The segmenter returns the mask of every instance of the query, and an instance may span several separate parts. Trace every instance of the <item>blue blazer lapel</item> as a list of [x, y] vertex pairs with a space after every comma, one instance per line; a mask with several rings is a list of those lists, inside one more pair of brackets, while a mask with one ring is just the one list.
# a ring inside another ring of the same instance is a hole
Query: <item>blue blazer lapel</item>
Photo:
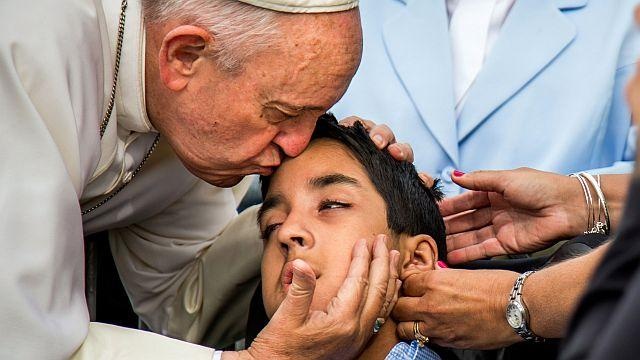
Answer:
[[572, 42], [576, 34], [575, 26], [561, 12], [561, 8], [577, 8], [585, 5], [587, 0], [517, 0], [501, 30], [499, 37], [476, 80], [470, 89], [459, 119], [459, 141], [463, 140], [498, 108], [512, 97], [553, 60]]
[[422, 119], [451, 160], [455, 166], [458, 161], [458, 142], [454, 106], [452, 82], [451, 55], [448, 30], [448, 21], [444, 0], [409, 0], [403, 10], [384, 24], [383, 35], [387, 52], [396, 71]]

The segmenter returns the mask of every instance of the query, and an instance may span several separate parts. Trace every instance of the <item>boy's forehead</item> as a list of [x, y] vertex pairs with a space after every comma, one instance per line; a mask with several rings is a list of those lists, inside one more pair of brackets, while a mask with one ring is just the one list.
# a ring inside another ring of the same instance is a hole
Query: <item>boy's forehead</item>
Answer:
[[[297, 182], [300, 186], [303, 181], [305, 188], [313, 188], [313, 180], [322, 178], [328, 175], [343, 175], [346, 177], [356, 179], [360, 184], [369, 182], [368, 176], [358, 161], [351, 153], [345, 145], [336, 140], [323, 138], [312, 141], [304, 152], [295, 158], [287, 158], [271, 177], [269, 189], [270, 194], [275, 187], [280, 192], [284, 191], [289, 192], [303, 190], [299, 187], [291, 188], [283, 185]], [[338, 181], [335, 183], [348, 183], [348, 181]]]
[[292, 170], [297, 172], [300, 177], [300, 170], [307, 170], [303, 173], [310, 175], [331, 170], [335, 172], [338, 168], [350, 171], [353, 169], [360, 168], [359, 163], [345, 145], [336, 140], [323, 138], [313, 140], [305, 150], [298, 156], [294, 158], [286, 158], [278, 169], [274, 175], [278, 175], [284, 173], [286, 177]]

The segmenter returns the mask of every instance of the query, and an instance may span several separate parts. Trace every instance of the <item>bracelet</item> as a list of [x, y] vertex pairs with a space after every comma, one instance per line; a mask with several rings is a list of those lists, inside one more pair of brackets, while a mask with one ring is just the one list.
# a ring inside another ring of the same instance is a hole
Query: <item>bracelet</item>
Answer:
[[593, 223], [595, 216], [593, 213], [592, 201], [592, 197], [588, 186], [587, 185], [585, 180], [578, 174], [569, 174], [570, 177], [576, 177], [579, 182], [583, 190], [585, 201], [587, 208], [587, 215], [586, 230], [582, 233], [586, 234], [593, 227]]
[[606, 235], [609, 235], [611, 226], [610, 223], [610, 218], [608, 208], [604, 194], [600, 186], [600, 181], [596, 181], [596, 180], [591, 174], [584, 172], [580, 173], [580, 175], [584, 176], [586, 179], [592, 185], [598, 196], [599, 200], [599, 208], [601, 204], [604, 213], [605, 223], [601, 223], [600, 212], [598, 215], [598, 222], [594, 225], [599, 228], [605, 231], [603, 232], [597, 231]]
[[[583, 190], [587, 207], [587, 226], [584, 234], [600, 233], [599, 234], [609, 235], [611, 229], [609, 212], [605, 197], [601, 187], [600, 175], [597, 175], [597, 181], [592, 174], [584, 172], [570, 174], [569, 176], [577, 178], [579, 181]], [[598, 206], [597, 219], [593, 204], [593, 198], [590, 189], [589, 184], [592, 186], [598, 197]], [[604, 215], [604, 223], [602, 218]]]

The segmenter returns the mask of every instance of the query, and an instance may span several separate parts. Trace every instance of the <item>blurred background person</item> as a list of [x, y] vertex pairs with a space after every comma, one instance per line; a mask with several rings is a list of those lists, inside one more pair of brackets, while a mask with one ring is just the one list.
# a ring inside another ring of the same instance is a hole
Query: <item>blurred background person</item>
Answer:
[[361, 7], [364, 46], [362, 63], [345, 96], [332, 108], [337, 117], [357, 114], [364, 118], [383, 119], [392, 127], [399, 138], [413, 144], [418, 169], [443, 180], [445, 194], [452, 195], [462, 191], [450, 179], [453, 170], [508, 169], [525, 166], [563, 174], [594, 169], [603, 173], [630, 173], [635, 152], [635, 129], [632, 125], [623, 90], [640, 53], [640, 39], [632, 24], [632, 9], [637, 0], [610, 1], [606, 0], [458, 0], [432, 1], [405, 0], [382, 0], [374, 2], [364, 2]]

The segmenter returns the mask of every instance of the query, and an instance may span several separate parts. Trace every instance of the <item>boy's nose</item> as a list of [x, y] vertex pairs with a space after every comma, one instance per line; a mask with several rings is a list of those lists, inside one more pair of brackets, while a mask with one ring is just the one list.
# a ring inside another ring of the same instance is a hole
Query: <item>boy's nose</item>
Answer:
[[278, 230], [278, 240], [283, 247], [286, 247], [287, 251], [288, 257], [294, 256], [298, 256], [307, 251], [313, 247], [313, 238], [309, 232], [305, 228], [303, 224], [294, 218], [289, 217], [280, 227]]

